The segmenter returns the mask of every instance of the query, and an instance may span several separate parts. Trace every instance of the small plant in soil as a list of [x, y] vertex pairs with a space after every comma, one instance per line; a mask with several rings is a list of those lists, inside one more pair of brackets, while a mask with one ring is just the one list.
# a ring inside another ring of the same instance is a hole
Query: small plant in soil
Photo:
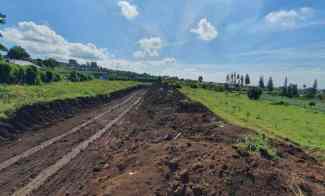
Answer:
[[257, 135], [252, 135], [246, 136], [240, 140], [238, 144], [236, 146], [238, 149], [246, 151], [249, 153], [253, 154], [258, 153], [263, 157], [270, 160], [275, 160], [279, 158], [276, 150], [270, 143], [269, 139], [264, 135], [260, 134], [255, 134]]

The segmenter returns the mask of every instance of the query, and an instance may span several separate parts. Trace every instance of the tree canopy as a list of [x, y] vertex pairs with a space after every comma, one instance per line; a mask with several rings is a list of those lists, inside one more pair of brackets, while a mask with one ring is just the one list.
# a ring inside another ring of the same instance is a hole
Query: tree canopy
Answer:
[[12, 48], [8, 51], [7, 57], [11, 59], [25, 60], [29, 60], [30, 58], [30, 56], [25, 49], [19, 46], [16, 46]]

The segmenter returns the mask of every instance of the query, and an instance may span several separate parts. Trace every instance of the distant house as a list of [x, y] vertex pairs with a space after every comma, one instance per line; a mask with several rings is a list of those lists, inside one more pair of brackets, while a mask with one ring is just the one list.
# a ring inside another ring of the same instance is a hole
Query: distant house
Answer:
[[8, 63], [15, 64], [23, 66], [31, 65], [34, 66], [38, 68], [41, 68], [39, 66], [29, 61], [22, 60], [12, 59], [7, 60], [10, 62]]

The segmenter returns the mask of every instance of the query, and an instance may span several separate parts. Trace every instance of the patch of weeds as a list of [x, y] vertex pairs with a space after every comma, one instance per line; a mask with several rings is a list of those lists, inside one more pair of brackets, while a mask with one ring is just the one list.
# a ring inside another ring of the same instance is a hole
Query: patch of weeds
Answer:
[[274, 160], [279, 159], [279, 157], [277, 153], [277, 151], [270, 143], [269, 139], [264, 135], [260, 134], [255, 134], [257, 135], [250, 135], [243, 137], [245, 138], [240, 139], [239, 143], [235, 146], [242, 150], [244, 150], [251, 154], [259, 153], [262, 157], [270, 160]]
[[280, 102], [276, 102], [270, 103], [273, 105], [278, 105], [289, 106], [289, 103], [284, 101], [278, 101]]

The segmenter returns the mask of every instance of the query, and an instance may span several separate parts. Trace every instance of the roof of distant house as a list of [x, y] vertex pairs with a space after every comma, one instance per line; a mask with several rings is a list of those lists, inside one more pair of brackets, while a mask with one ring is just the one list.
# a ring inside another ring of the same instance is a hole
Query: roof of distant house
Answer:
[[32, 65], [39, 68], [39, 66], [29, 61], [21, 60], [14, 59], [10, 59], [9, 62], [10, 63], [19, 65], [23, 66]]

